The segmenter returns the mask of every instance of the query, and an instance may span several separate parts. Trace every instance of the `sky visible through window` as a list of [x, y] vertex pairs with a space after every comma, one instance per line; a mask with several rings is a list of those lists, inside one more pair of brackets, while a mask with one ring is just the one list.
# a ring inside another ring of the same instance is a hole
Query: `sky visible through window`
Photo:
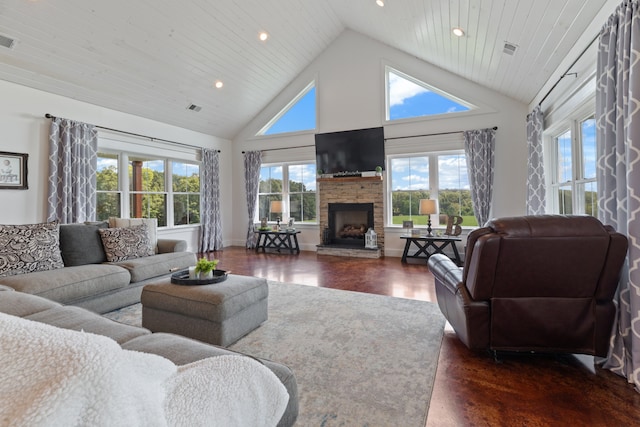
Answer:
[[405, 78], [389, 70], [388, 73], [388, 114], [389, 120], [394, 120], [440, 114], [468, 111], [470, 108], [429, 89], [426, 84], [421, 85], [411, 80]]
[[316, 91], [314, 86], [300, 99], [293, 105], [290, 108], [285, 114], [263, 133], [263, 135], [269, 135], [308, 130], [312, 130], [316, 128]]

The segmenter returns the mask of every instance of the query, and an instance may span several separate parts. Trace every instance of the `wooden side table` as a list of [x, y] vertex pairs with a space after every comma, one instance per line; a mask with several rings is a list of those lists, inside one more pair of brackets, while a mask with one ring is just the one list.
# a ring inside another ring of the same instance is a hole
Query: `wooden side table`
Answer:
[[291, 254], [295, 253], [299, 254], [300, 252], [297, 234], [302, 233], [299, 231], [257, 231], [258, 237], [256, 248], [257, 253], [261, 248], [264, 253], [268, 249], [275, 249], [279, 252], [283, 249], [288, 250]]
[[[448, 255], [459, 267], [462, 263], [456, 244], [456, 242], [461, 241], [461, 238], [448, 236], [427, 236], [423, 237], [413, 236], [401, 236], [401, 238], [406, 240], [405, 246], [401, 262], [406, 263], [408, 258], [418, 258], [427, 260], [432, 254], [437, 253]], [[444, 249], [448, 246], [451, 246], [454, 256], [452, 259], [448, 254], [444, 254]], [[415, 245], [417, 250], [411, 255], [409, 255], [409, 251], [412, 244]], [[433, 252], [429, 252], [429, 248], [433, 248]]]

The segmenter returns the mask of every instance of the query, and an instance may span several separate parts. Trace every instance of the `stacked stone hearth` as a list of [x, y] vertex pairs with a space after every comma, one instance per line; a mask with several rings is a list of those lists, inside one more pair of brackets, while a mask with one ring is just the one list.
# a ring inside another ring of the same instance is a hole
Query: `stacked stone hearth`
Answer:
[[377, 250], [361, 248], [343, 248], [338, 246], [324, 245], [319, 245], [317, 251], [321, 255], [331, 255], [370, 258], [380, 258], [384, 252], [384, 235], [383, 182], [382, 177], [350, 177], [346, 178], [318, 178], [319, 208], [320, 242], [323, 238], [322, 234], [329, 223], [329, 203], [374, 203], [374, 229], [377, 234]]

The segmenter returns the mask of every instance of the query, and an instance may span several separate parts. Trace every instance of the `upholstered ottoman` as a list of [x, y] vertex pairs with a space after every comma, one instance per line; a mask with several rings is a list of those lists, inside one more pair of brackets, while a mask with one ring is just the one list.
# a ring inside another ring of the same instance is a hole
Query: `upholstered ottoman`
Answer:
[[225, 281], [209, 285], [187, 286], [172, 284], [169, 277], [143, 287], [141, 298], [142, 308], [142, 326], [154, 332], [165, 332], [177, 334], [220, 346], [229, 346], [267, 320], [268, 300], [268, 285], [265, 279], [254, 277], [234, 275], [230, 274]]

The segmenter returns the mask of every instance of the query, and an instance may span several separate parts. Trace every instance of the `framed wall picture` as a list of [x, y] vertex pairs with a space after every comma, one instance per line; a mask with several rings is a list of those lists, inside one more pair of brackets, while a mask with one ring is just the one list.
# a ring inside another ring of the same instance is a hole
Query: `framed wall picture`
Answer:
[[27, 172], [28, 154], [13, 153], [7, 152], [0, 152], [0, 189], [28, 189], [27, 176]]
[[403, 223], [403, 229], [412, 229], [413, 227], [413, 221], [411, 220], [404, 220]]

